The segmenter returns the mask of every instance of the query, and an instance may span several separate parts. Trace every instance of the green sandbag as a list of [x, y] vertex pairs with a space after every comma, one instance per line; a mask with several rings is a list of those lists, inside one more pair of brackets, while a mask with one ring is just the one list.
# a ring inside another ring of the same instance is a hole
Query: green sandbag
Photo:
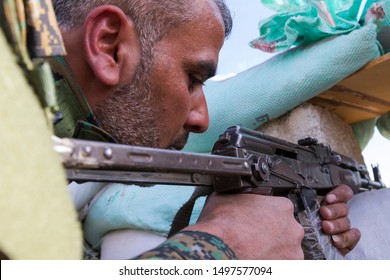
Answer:
[[370, 15], [370, 8], [375, 1], [369, 0], [362, 7], [362, 1], [342, 0], [338, 1], [322, 0], [324, 1], [308, 0], [282, 1], [275, 0], [262, 0], [263, 5], [278, 12], [276, 14], [259, 22], [259, 30], [260, 36], [251, 42], [250, 46], [266, 52], [274, 52], [285, 51], [292, 47], [304, 44], [309, 44], [331, 36], [345, 34], [361, 27], [366, 21], [366, 15], [371, 20], [378, 22], [383, 20]]
[[335, 36], [312, 44], [298, 47], [277, 55], [258, 65], [231, 78], [221, 81], [208, 81], [204, 89], [205, 94], [208, 105], [210, 118], [210, 125], [208, 131], [202, 134], [191, 134], [185, 150], [200, 152], [210, 152], [214, 143], [227, 127], [238, 124], [253, 129], [257, 128], [266, 122], [280, 116], [329, 88], [358, 70], [369, 62], [379, 57], [381, 53], [376, 40], [376, 25], [372, 23], [345, 35]]

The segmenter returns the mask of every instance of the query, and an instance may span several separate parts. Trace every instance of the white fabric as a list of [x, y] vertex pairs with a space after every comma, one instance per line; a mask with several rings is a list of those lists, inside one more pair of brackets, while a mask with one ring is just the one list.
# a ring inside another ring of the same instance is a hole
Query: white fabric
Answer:
[[361, 259], [370, 260], [380, 259], [385, 260], [390, 260], [390, 188], [386, 188], [384, 189], [361, 193], [354, 196], [349, 203], [349, 219], [350, 217], [352, 227], [358, 228], [362, 234], [361, 239], [355, 249], [344, 258], [346, 259], [353, 260], [357, 260]]
[[119, 230], [109, 233], [102, 239], [101, 250], [101, 260], [120, 260], [131, 259], [141, 254], [154, 248], [164, 242], [166, 238], [162, 236], [149, 232], [137, 230], [129, 230], [125, 229], [123, 230]]
[[71, 182], [68, 186], [69, 191], [75, 207], [77, 211], [79, 216], [79, 220], [82, 221], [86, 216], [92, 204], [99, 196], [98, 194], [104, 190], [108, 183], [94, 182], [90, 182], [79, 184], [75, 182]]

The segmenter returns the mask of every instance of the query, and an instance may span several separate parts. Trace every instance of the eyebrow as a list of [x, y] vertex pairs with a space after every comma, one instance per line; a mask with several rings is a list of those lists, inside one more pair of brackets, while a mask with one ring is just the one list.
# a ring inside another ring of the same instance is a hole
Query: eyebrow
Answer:
[[206, 80], [216, 75], [216, 70], [217, 66], [216, 65], [213, 61], [203, 60], [198, 62], [197, 62], [193, 68], [202, 76], [203, 80]]

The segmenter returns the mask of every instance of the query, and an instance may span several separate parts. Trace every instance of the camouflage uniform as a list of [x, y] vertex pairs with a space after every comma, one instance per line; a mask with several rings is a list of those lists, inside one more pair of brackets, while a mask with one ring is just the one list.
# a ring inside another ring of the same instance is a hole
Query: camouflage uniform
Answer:
[[147, 259], [164, 260], [162, 259], [171, 260], [177, 259], [198, 260], [230, 260], [237, 259], [233, 251], [224, 243], [218, 238], [207, 233], [188, 231], [182, 231], [173, 236], [161, 245], [155, 249], [145, 253], [137, 258], [140, 259]]
[[[83, 139], [110, 142], [116, 142], [114, 139], [100, 128], [80, 88], [73, 77], [71, 72], [64, 59], [60, 57], [50, 60], [56, 82], [58, 102], [60, 109], [64, 116], [62, 120], [55, 125], [55, 131], [57, 136], [62, 137], [71, 137]], [[218, 238], [205, 233], [189, 231], [184, 231], [174, 235], [165, 242], [155, 249], [145, 253], [136, 259], [209, 259], [236, 259], [235, 255], [229, 247]], [[85, 255], [84, 258], [89, 259], [99, 258], [99, 252], [94, 251], [86, 242], [84, 251]], [[100, 219], [98, 223], [103, 223], [105, 219]]]
[[51, 138], [53, 134], [51, 122], [59, 116], [55, 98], [54, 82], [49, 66], [43, 58], [47, 56], [64, 54], [64, 49], [50, 1], [26, 0], [0, 0], [0, 62], [0, 129], [1, 133], [0, 160], [0, 258], [21, 259], [80, 259], [82, 255], [82, 235], [77, 216], [66, 188], [66, 179], [60, 160], [52, 148]]

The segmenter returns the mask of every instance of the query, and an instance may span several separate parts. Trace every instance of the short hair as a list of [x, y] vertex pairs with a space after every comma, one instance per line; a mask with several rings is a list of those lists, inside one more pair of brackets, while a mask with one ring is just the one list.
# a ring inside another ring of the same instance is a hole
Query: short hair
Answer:
[[[194, 0], [109, 0], [105, 1], [101, 0], [87, 0], [83, 1], [77, 0], [52, 0], [53, 5], [57, 18], [58, 23], [62, 31], [66, 33], [79, 26], [83, 23], [89, 12], [98, 7], [105, 4], [115, 5], [122, 9], [134, 22], [136, 28], [140, 35], [141, 40], [147, 38], [155, 43], [161, 39], [173, 28], [185, 22], [190, 21], [194, 17], [191, 4]], [[229, 10], [225, 3], [225, 0], [213, 0], [218, 7], [221, 13], [225, 29], [225, 39], [229, 36], [232, 30], [233, 21]]]

